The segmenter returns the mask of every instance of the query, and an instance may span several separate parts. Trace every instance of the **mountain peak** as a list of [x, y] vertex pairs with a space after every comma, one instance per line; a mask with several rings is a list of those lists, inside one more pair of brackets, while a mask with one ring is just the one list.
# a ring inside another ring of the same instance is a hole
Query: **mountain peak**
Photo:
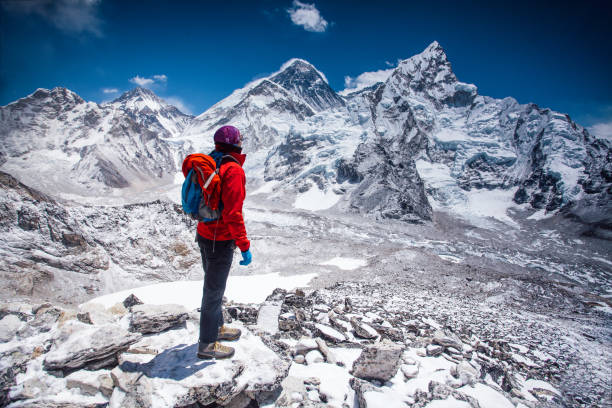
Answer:
[[268, 80], [272, 81], [303, 100], [312, 107], [315, 111], [319, 111], [334, 107], [343, 106], [345, 102], [330, 87], [325, 76], [310, 63], [302, 59], [294, 58], [282, 65], [280, 71], [270, 76]]
[[137, 87], [125, 92], [113, 101], [113, 103], [118, 102], [122, 102], [140, 98], [147, 99], [152, 99], [157, 102], [161, 102], [161, 100], [154, 92], [149, 89], [141, 87]]
[[276, 77], [287, 71], [293, 75], [297, 74], [306, 75], [309, 73], [316, 73], [324, 82], [328, 83], [327, 79], [323, 73], [315, 68], [312, 64], [305, 60], [298, 58], [293, 58], [283, 64], [277, 74], [275, 74], [271, 77]]

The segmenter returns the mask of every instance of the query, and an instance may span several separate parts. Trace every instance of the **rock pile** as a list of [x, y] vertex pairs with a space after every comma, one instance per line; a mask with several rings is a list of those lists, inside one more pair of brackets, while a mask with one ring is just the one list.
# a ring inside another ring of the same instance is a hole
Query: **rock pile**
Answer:
[[349, 298], [330, 297], [317, 291], [307, 294], [299, 290], [288, 292], [277, 289], [262, 305], [226, 304], [226, 322], [242, 328], [242, 338], [232, 344], [237, 353], [231, 360], [206, 361], [196, 359], [199, 314], [176, 305], [148, 305], [131, 298], [108, 309], [88, 303], [75, 312], [48, 305], [9, 304], [0, 310], [0, 334], [7, 340], [0, 351], [3, 398], [0, 406], [143, 407], [193, 407], [214, 404], [237, 408], [253, 407], [273, 403], [279, 407], [351, 407], [356, 400], [360, 407], [401, 406], [427, 407], [439, 400], [454, 406], [482, 408], [492, 401], [500, 407], [535, 407], [544, 402], [559, 403], [562, 395], [549, 383], [532, 377], [530, 369], [536, 364], [521, 345], [500, 341], [485, 341], [442, 327], [430, 319], [411, 319], [398, 311], [366, 308]]

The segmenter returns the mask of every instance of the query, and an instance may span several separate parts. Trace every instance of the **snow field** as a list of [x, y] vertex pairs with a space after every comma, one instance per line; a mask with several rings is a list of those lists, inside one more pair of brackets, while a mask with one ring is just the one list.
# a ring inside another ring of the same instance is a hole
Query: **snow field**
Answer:
[[[86, 302], [100, 304], [107, 308], [121, 302], [132, 293], [145, 303], [158, 305], [165, 304], [175, 304], [182, 305], [189, 310], [193, 310], [201, 306], [203, 281], [178, 281], [176, 282], [167, 282], [130, 289], [98, 297]], [[225, 295], [229, 300], [239, 303], [261, 303], [276, 288], [289, 290], [299, 287], [305, 287], [317, 274], [307, 274], [291, 276], [282, 276], [276, 273], [262, 275], [230, 276], [228, 280]]]

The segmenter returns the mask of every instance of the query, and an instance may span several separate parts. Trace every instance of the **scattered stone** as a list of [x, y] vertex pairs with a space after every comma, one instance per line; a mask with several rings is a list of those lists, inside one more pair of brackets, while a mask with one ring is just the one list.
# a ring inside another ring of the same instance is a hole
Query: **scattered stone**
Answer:
[[307, 392], [307, 396], [310, 401], [315, 402], [321, 402], [319, 395], [319, 392], [316, 390], [312, 390]]
[[81, 313], [77, 313], [77, 320], [83, 323], [92, 325], [93, 324], [90, 313], [88, 312], [79, 312]]
[[[350, 378], [350, 384], [351, 388], [355, 391], [359, 404], [359, 408], [368, 408], [367, 402], [365, 398], [365, 394], [369, 392], [378, 392], [378, 390], [375, 386], [368, 382], [362, 380], [358, 378]], [[372, 408], [377, 408], [375, 407], [369, 407]]]
[[294, 362], [298, 363], [299, 364], [303, 364], [305, 363], [305, 359], [304, 355], [300, 354], [297, 354], [294, 358]]
[[431, 381], [428, 386], [428, 390], [433, 399], [444, 400], [448, 398], [452, 394], [454, 390], [450, 387], [446, 385], [436, 381]]
[[307, 337], [302, 337], [295, 346], [294, 348], [295, 354], [300, 354], [304, 355], [310, 351], [318, 349], [318, 345], [316, 341], [314, 339]]
[[331, 327], [318, 323], [314, 325], [320, 337], [324, 339], [334, 343], [339, 343], [347, 340], [344, 334]]
[[317, 363], [324, 362], [324, 358], [320, 351], [316, 350], [312, 350], [306, 354], [305, 359], [308, 365], [311, 365]]
[[441, 330], [435, 330], [432, 342], [445, 348], [454, 348], [458, 350], [462, 350], [462, 342], [455, 336], [447, 334]]
[[370, 326], [380, 334], [382, 338], [386, 338], [394, 342], [404, 342], [404, 336], [403, 332], [399, 329], [392, 327], [385, 326], [381, 325], [373, 324]]
[[125, 308], [128, 309], [133, 306], [140, 305], [144, 304], [140, 299], [133, 294], [130, 294], [122, 303]]
[[318, 346], [319, 351], [322, 353], [325, 358], [325, 361], [330, 364], [335, 364], [338, 362], [337, 361], [334, 355], [329, 349], [326, 344], [325, 341], [319, 338], [316, 338], [315, 340]]
[[353, 311], [353, 307], [351, 299], [347, 297], [345, 297], [344, 302], [344, 312], [346, 313], [350, 313]]
[[365, 339], [374, 339], [379, 336], [377, 331], [367, 324], [360, 321], [353, 317], [350, 319], [350, 323], [354, 330], [356, 336]]
[[259, 309], [255, 307], [247, 305], [233, 305], [226, 308], [226, 309], [229, 314], [232, 318], [240, 321], [246, 324], [256, 324], [259, 311]]
[[188, 312], [183, 306], [177, 305], [143, 305], [136, 305], [131, 308], [130, 325], [129, 331], [138, 332], [143, 334], [154, 333], [158, 333], [182, 324], [188, 319]]
[[430, 344], [426, 348], [426, 352], [427, 356], [429, 356], [434, 357], [439, 355], [442, 354], [443, 350], [444, 350], [442, 346]]
[[294, 331], [299, 330], [301, 326], [299, 321], [294, 313], [285, 313], [280, 315], [278, 319], [278, 326], [281, 331]]
[[354, 364], [350, 373], [356, 377], [368, 380], [374, 380], [387, 381], [393, 377], [397, 372], [401, 361], [401, 357], [403, 350], [403, 346], [388, 342], [383, 342], [364, 348]]
[[82, 394], [94, 396], [99, 392], [108, 397], [112, 394], [113, 382], [109, 370], [90, 371], [84, 370], [80, 370], [70, 374], [66, 378], [66, 385], [68, 389], [76, 388], [80, 390]]
[[402, 372], [407, 379], [410, 379], [416, 377], [419, 371], [418, 366], [416, 365], [412, 365], [402, 364], [400, 368]]

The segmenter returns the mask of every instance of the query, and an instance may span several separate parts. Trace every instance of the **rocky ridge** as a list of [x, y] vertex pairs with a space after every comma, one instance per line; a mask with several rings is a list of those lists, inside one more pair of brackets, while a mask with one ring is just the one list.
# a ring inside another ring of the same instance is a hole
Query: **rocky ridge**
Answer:
[[32, 299], [47, 299], [57, 302], [74, 304], [90, 298], [101, 291], [113, 291], [126, 285], [135, 286], [144, 280], [175, 280], [200, 276], [200, 270], [192, 276], [191, 266], [200, 264], [191, 229], [194, 224], [177, 205], [160, 201], [149, 203], [107, 207], [68, 205], [24, 185], [8, 174], [0, 172], [0, 277], [4, 283], [0, 292], [5, 299], [13, 299], [17, 296]]

